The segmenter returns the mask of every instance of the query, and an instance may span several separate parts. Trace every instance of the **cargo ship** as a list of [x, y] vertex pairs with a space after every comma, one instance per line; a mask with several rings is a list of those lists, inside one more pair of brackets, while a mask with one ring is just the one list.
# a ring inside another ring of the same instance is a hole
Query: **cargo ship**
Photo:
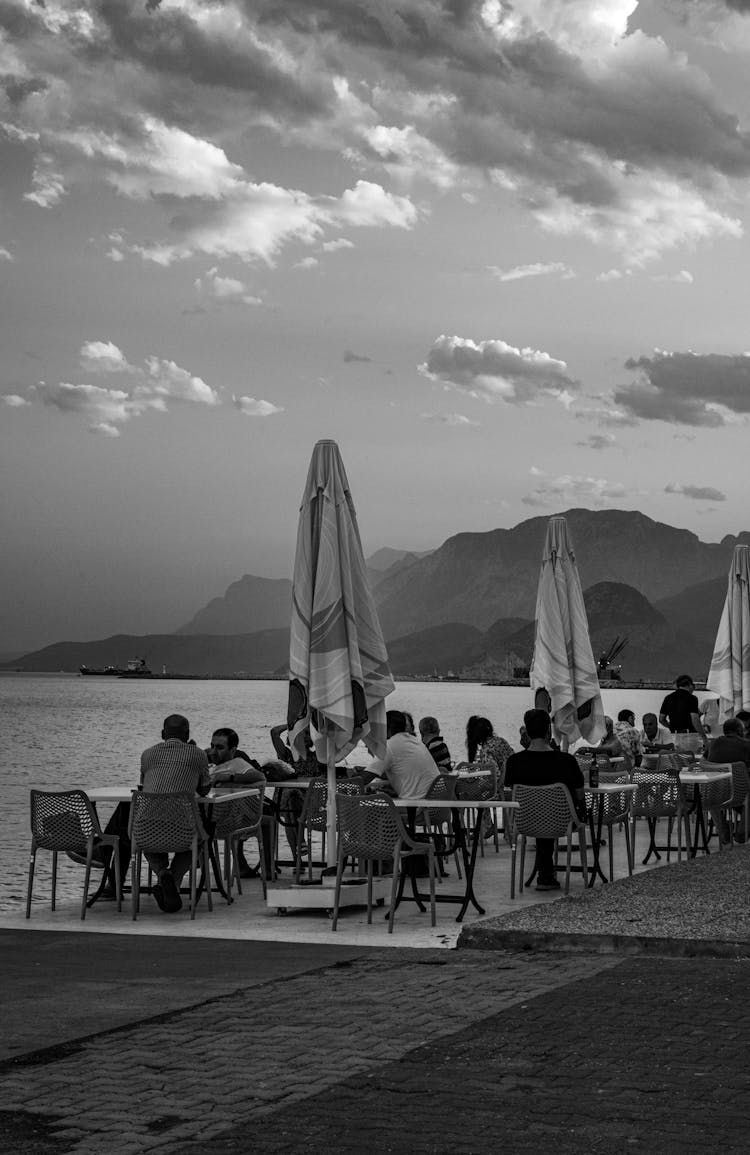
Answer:
[[126, 667], [119, 667], [111, 665], [103, 667], [89, 667], [83, 664], [79, 668], [79, 673], [84, 676], [108, 676], [124, 678], [151, 678], [153, 675], [144, 658], [134, 658], [127, 661]]

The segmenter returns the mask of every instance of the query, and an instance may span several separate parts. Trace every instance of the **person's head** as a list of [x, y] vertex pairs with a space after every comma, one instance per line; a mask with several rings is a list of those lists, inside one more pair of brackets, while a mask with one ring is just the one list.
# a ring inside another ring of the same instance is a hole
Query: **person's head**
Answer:
[[403, 712], [406, 723], [406, 732], [410, 734], [415, 735], [415, 728], [413, 716], [407, 712]]
[[530, 741], [537, 740], [542, 740], [547, 741], [551, 735], [551, 720], [548, 712], [539, 708], [534, 708], [525, 712], [524, 717], [524, 726], [527, 734]]
[[656, 714], [648, 712], [644, 714], [642, 720], [644, 732], [649, 739], [654, 739], [658, 731], [658, 719]]
[[174, 714], [165, 718], [163, 723], [162, 734], [163, 740], [176, 739], [187, 742], [190, 734], [188, 718], [178, 714]]
[[614, 725], [613, 720], [610, 716], [605, 716], [604, 720], [606, 731], [606, 736], [608, 737], [613, 735], [613, 729]]
[[478, 748], [486, 742], [494, 733], [492, 724], [488, 719], [481, 716], [470, 716], [466, 728], [466, 745], [469, 762], [474, 762]]
[[212, 736], [210, 745], [213, 762], [218, 765], [228, 761], [235, 757], [239, 743], [238, 735], [233, 729], [226, 727], [215, 730]]
[[530, 743], [530, 739], [525, 725], [521, 725], [519, 729], [519, 738], [520, 744], [523, 749], [527, 749]]
[[390, 710], [386, 712], [387, 734], [388, 738], [395, 736], [396, 734], [408, 732], [407, 727], [407, 719], [404, 711], [394, 710]]
[[735, 716], [725, 720], [723, 724], [723, 733], [726, 735], [744, 737], [745, 729], [743, 721]]
[[694, 683], [692, 677], [686, 674], [682, 674], [675, 679], [675, 685], [677, 689], [684, 689], [691, 693], [694, 691]]
[[435, 736], [439, 736], [440, 732], [439, 724], [436, 718], [432, 716], [425, 716], [419, 722], [419, 730], [422, 740], [426, 741]]
[[632, 726], [635, 724], [635, 715], [633, 711], [629, 709], [623, 709], [618, 712], [618, 722], [625, 722]]
[[743, 723], [745, 730], [745, 737], [750, 738], [750, 711], [744, 710], [736, 711], [735, 718]]

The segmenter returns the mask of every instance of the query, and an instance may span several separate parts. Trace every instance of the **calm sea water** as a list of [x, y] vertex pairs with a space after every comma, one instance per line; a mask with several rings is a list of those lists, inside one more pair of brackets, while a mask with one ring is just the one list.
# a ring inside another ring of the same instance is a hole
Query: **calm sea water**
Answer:
[[[0, 742], [5, 753], [4, 782], [4, 820], [0, 828], [0, 909], [16, 909], [24, 901], [30, 840], [29, 791], [32, 787], [53, 790], [137, 782], [141, 750], [159, 740], [162, 721], [166, 715], [177, 711], [189, 717], [193, 737], [205, 748], [214, 729], [229, 725], [238, 731], [243, 749], [261, 761], [273, 754], [268, 734], [270, 727], [285, 718], [287, 685], [284, 681], [143, 681], [80, 677], [76, 675], [30, 675], [0, 674]], [[460, 683], [406, 682], [398, 684], [387, 705], [411, 711], [416, 720], [428, 713], [436, 716], [455, 760], [465, 757], [465, 723], [470, 714], [484, 715], [492, 721], [496, 731], [518, 749], [518, 730], [524, 710], [533, 704], [529, 689]], [[664, 691], [603, 691], [605, 711], [614, 716], [622, 708], [631, 707], [639, 719], [646, 710], [658, 711]], [[62, 870], [60, 893], [80, 894], [80, 869]], [[40, 895], [48, 894], [48, 854], [41, 853], [38, 860]]]

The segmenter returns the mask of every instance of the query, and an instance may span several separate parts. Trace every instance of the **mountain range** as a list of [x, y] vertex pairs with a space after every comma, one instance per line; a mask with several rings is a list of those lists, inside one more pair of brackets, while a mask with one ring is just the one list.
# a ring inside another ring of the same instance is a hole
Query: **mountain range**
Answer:
[[[394, 673], [418, 675], [453, 671], [474, 677], [505, 676], [514, 665], [528, 665], [533, 645], [535, 598], [548, 517], [534, 517], [510, 529], [458, 534], [427, 555], [384, 548], [368, 560], [368, 571]], [[637, 511], [571, 509], [565, 513], [583, 585], [594, 652], [605, 650], [618, 635], [629, 639], [622, 657], [624, 677], [630, 680], [671, 678], [683, 668], [702, 678], [707, 671], [726, 590], [727, 574], [735, 543], [750, 543], [750, 531], [726, 537], [719, 543], [705, 543], [689, 531], [656, 522]], [[246, 575], [201, 609], [173, 635], [119, 636], [88, 643], [62, 642], [13, 661], [15, 668], [42, 670], [75, 669], [80, 665], [122, 664], [136, 654], [145, 654], [155, 672], [163, 666], [184, 673], [283, 673], [287, 659], [291, 581]]]

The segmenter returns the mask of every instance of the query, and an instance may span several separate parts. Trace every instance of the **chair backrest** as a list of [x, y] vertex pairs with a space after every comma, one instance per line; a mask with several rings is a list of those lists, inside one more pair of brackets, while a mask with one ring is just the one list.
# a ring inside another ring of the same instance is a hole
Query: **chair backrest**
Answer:
[[[457, 777], [451, 774], [439, 773], [430, 785], [425, 796], [426, 799], [449, 800], [456, 798], [456, 787]], [[440, 808], [423, 807], [419, 812], [423, 820], [431, 824], [442, 824], [450, 820], [450, 811]]]
[[387, 859], [392, 857], [397, 840], [407, 835], [391, 798], [381, 792], [351, 796], [337, 793], [336, 801], [339, 835], [339, 845], [345, 855], [362, 858]]
[[31, 829], [37, 846], [42, 849], [71, 851], [86, 854], [88, 839], [92, 836], [101, 836], [101, 830], [95, 809], [85, 792], [79, 789], [61, 792], [48, 792], [32, 789], [30, 793]]
[[214, 834], [215, 839], [227, 839], [239, 829], [250, 833], [260, 825], [263, 815], [263, 805], [265, 786], [265, 782], [258, 783], [258, 790], [256, 794], [221, 803], [213, 808]]
[[681, 769], [685, 768], [686, 764], [678, 752], [663, 751], [658, 754], [656, 768], [656, 772], [660, 774], [674, 775], [678, 775]]
[[194, 795], [186, 792], [161, 794], [133, 790], [129, 830], [132, 848], [154, 852], [182, 851], [191, 849], [194, 837], [204, 841], [206, 835]]
[[573, 822], [578, 823], [578, 819], [567, 787], [562, 782], [544, 786], [514, 785], [512, 794], [513, 800], [518, 802], [519, 806], [514, 815], [515, 832], [531, 837], [553, 839], [566, 835]]
[[631, 804], [631, 813], [636, 817], [672, 817], [676, 815], [678, 808], [685, 800], [684, 789], [676, 772], [661, 773], [657, 771], [651, 772], [636, 769], [632, 775], [632, 781], [636, 786], [636, 790], [633, 794]]
[[497, 795], [495, 787], [496, 775], [490, 773], [472, 777], [456, 777], [454, 786], [456, 799], [466, 801], [485, 801], [495, 799]]

